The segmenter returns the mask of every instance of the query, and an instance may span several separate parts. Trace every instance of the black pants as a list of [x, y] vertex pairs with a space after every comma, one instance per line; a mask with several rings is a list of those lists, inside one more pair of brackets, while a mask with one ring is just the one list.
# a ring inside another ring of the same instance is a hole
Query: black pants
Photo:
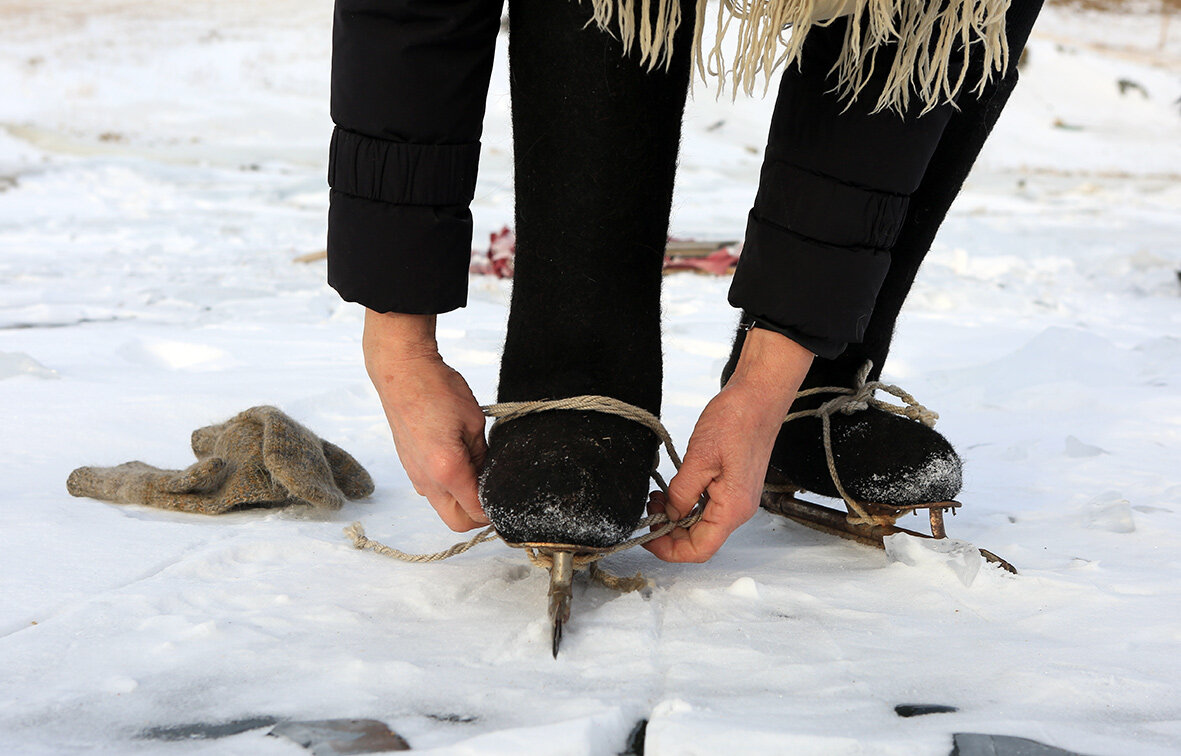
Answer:
[[[471, 240], [471, 212], [482, 120], [502, 0], [336, 0], [331, 111], [336, 124], [330, 160], [329, 281], [343, 297], [379, 311], [438, 313], [464, 305]], [[981, 107], [942, 106], [920, 117], [871, 112], [889, 61], [849, 109], [831, 93], [827, 75], [843, 38], [843, 22], [811, 32], [800, 65], [783, 72], [757, 196], [748, 221], [746, 244], [730, 293], [731, 303], [827, 359], [864, 338], [915, 195], [953, 120], [997, 115]], [[634, 58], [624, 59], [614, 39], [586, 25], [590, 9], [571, 0], [512, 0], [514, 99], [514, 116], [519, 234], [533, 228], [519, 246], [536, 247], [554, 276], [577, 274], [592, 301], [605, 277], [617, 282], [620, 266], [647, 284], [616, 284], [618, 300], [659, 295], [660, 237], [667, 221], [688, 65], [688, 34], [681, 33], [671, 70], [645, 74]], [[1042, 2], [1015, 0], [1008, 18], [1013, 68]], [[619, 245], [634, 252], [628, 259], [595, 262], [585, 257], [612, 256]], [[692, 3], [687, 3], [683, 33], [691, 26]], [[535, 264], [522, 261], [526, 277]], [[574, 280], [560, 292], [574, 292]]]

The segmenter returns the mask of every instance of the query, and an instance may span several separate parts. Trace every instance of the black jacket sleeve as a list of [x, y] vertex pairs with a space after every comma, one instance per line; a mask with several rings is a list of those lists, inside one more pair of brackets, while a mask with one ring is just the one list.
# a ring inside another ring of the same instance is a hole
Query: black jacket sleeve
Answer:
[[328, 226], [328, 281], [344, 298], [380, 312], [441, 313], [466, 304], [467, 272], [471, 251], [472, 221], [469, 206], [474, 194], [484, 110], [503, 0], [336, 0], [334, 21], [330, 109], [335, 126], [330, 149], [328, 180], [331, 187]]
[[785, 69], [775, 107], [756, 201], [748, 219], [746, 240], [729, 294], [730, 304], [743, 309], [758, 326], [781, 332], [822, 358], [836, 358], [849, 343], [861, 341], [890, 264], [890, 252], [906, 217], [910, 195], [917, 189], [953, 109], [943, 105], [923, 115], [872, 112], [893, 61], [881, 59], [864, 91], [851, 103], [837, 96], [828, 77], [844, 43], [846, 20], [811, 30], [799, 64]]
[[[786, 335], [823, 358], [836, 358], [850, 342], [861, 342], [890, 267], [891, 254], [907, 219], [911, 197], [919, 188], [957, 106], [946, 103], [920, 115], [916, 105], [904, 115], [872, 111], [893, 64], [893, 47], [882, 47], [866, 87], [851, 103], [837, 98], [827, 77], [843, 46], [848, 18], [811, 31], [798, 65], [785, 69], [776, 103], [757, 197], [749, 217], [746, 241], [730, 291], [730, 303], [746, 311], [746, 320]], [[1013, 0], [1005, 17], [1010, 56], [1008, 75], [1015, 75], [1016, 66], [1043, 0]], [[960, 98], [990, 97], [1004, 85], [1000, 74], [984, 93], [961, 91]], [[949, 190], [955, 192], [975, 157], [975, 152], [959, 158], [963, 173]], [[951, 58], [953, 80], [963, 59], [958, 53]], [[977, 81], [981, 72], [975, 67], [967, 73], [965, 81]], [[973, 56], [969, 66], [982, 66], [983, 56]], [[919, 261], [907, 259], [912, 274]]]

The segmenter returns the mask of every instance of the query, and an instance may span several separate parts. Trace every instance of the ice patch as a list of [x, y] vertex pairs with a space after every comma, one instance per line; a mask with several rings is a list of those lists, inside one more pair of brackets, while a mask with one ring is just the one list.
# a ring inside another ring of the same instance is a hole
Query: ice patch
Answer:
[[661, 700], [652, 710], [651, 715], [652, 720], [679, 714], [686, 714], [692, 712], [693, 708], [691, 704], [679, 698]]
[[46, 367], [25, 353], [17, 352], [0, 352], [0, 380], [22, 375], [29, 375], [34, 377], [50, 379], [59, 377], [56, 371]]
[[611, 708], [599, 713], [544, 725], [508, 728], [479, 735], [446, 747], [421, 751], [426, 754], [485, 753], [526, 753], [567, 754], [574, 756], [608, 753], [617, 753], [625, 742], [632, 723], [624, 717], [620, 708]]
[[1111, 453], [1099, 447], [1084, 443], [1075, 436], [1071, 435], [1066, 437], [1065, 442], [1065, 455], [1072, 458], [1086, 458], [1098, 456]]
[[1134, 518], [1130, 502], [1122, 497], [1118, 491], [1107, 491], [1097, 496], [1088, 502], [1086, 509], [1087, 524], [1090, 528], [1109, 531], [1115, 533], [1131, 533], [1136, 530]]
[[[1030, 387], [1046, 384], [1073, 383], [1090, 386], [1121, 385], [1130, 373], [1127, 351], [1116, 346], [1106, 339], [1087, 330], [1057, 326], [1052, 326], [1044, 329], [1018, 349], [1001, 358], [970, 369], [972, 383], [988, 386], [991, 393], [1008, 394]], [[948, 371], [947, 376], [955, 381], [964, 380], [962, 376], [954, 375], [956, 371]]]
[[978, 575], [982, 560], [979, 550], [969, 542], [956, 539], [935, 539], [916, 537], [901, 532], [884, 538], [886, 553], [891, 562], [899, 562], [909, 566], [935, 570], [943, 569], [951, 571], [966, 587], [970, 587]]
[[139, 687], [139, 683], [135, 680], [131, 678], [123, 676], [112, 676], [104, 681], [102, 685], [102, 689], [110, 693], [118, 695], [133, 692]]

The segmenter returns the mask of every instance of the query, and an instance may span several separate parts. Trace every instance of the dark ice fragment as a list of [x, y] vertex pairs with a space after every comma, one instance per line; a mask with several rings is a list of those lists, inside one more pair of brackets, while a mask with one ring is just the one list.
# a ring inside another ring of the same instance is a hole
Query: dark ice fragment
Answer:
[[202, 723], [195, 723], [147, 728], [139, 733], [138, 738], [167, 741], [218, 739], [273, 725], [278, 721], [275, 717], [264, 716], [233, 720], [228, 722]]
[[935, 704], [898, 704], [894, 709], [898, 716], [906, 718], [938, 713], [949, 713], [958, 711], [957, 707], [947, 705]]
[[953, 736], [953, 749], [950, 756], [1084, 756], [1076, 752], [1061, 749], [1024, 738], [1013, 736], [972, 733], [958, 733]]
[[643, 756], [645, 745], [646, 730], [648, 723], [648, 719], [644, 719], [637, 722], [628, 736], [625, 750], [621, 751], [617, 756]]
[[380, 721], [369, 719], [333, 719], [329, 720], [295, 721], [283, 722], [272, 729], [268, 735], [286, 738], [308, 749], [315, 756], [343, 756], [347, 754], [361, 754], [410, 750], [409, 744]]

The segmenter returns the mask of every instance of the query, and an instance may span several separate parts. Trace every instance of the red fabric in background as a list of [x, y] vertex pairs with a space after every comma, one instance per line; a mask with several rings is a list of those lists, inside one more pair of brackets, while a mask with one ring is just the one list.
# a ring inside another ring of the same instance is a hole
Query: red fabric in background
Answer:
[[[515, 247], [515, 234], [509, 227], [505, 226], [500, 230], [491, 234], [487, 250], [473, 250], [469, 272], [474, 274], [494, 276], [500, 278], [513, 278]], [[731, 275], [740, 256], [740, 246], [723, 246], [706, 255], [666, 255], [663, 267], [664, 272], [690, 271], [712, 275]]]

